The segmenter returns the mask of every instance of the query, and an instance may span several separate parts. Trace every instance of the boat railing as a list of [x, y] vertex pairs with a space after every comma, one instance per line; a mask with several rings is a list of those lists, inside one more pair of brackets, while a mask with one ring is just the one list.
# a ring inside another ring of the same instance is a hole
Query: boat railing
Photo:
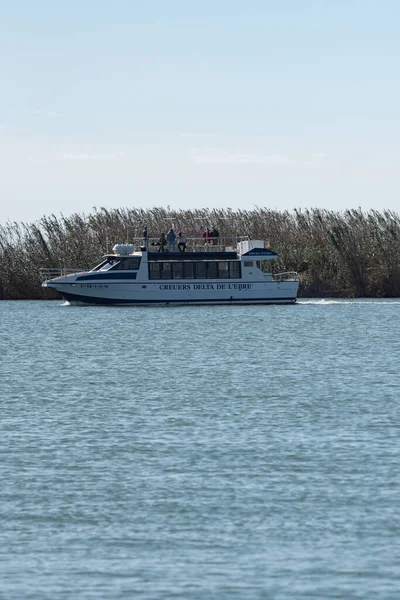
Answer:
[[[211, 235], [207, 237], [202, 235], [197, 237], [184, 236], [186, 245], [185, 250], [188, 252], [211, 252], [236, 251], [239, 242], [251, 239], [249, 236], [241, 236], [233, 235], [213, 237]], [[130, 238], [125, 242], [134, 246], [137, 251], [145, 247], [151, 252], [158, 252], [161, 248], [161, 242], [159, 237], [148, 236], [147, 238], [141, 237]], [[164, 251], [168, 251], [168, 243], [167, 234], [165, 234], [165, 241], [163, 245]], [[178, 250], [179, 239], [177, 235], [174, 245], [176, 250]], [[109, 246], [106, 253], [109, 254]]]
[[[187, 237], [185, 251], [188, 252], [209, 252], [236, 251], [237, 246], [237, 242], [240, 238], [229, 236], [231, 237]], [[151, 251], [158, 251], [161, 247], [160, 242], [160, 238], [149, 237], [147, 242], [148, 250]], [[142, 247], [144, 243], [143, 237], [132, 242], [138, 247]], [[178, 251], [178, 241], [176, 238], [175, 243], [175, 247]], [[164, 249], [168, 250], [168, 241], [166, 241]]]
[[299, 276], [297, 272], [283, 272], [285, 273], [281, 273], [273, 274], [273, 280], [276, 281], [299, 281]]
[[88, 269], [79, 268], [55, 267], [51, 268], [42, 268], [39, 270], [43, 280], [46, 281], [53, 279], [57, 277], [61, 277], [77, 273], [82, 273]]

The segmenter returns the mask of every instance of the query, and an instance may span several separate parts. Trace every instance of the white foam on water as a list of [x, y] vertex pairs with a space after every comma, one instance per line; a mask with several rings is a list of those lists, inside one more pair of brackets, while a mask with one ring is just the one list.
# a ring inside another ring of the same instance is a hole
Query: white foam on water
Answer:
[[335, 299], [318, 299], [304, 300], [298, 299], [297, 302], [298, 305], [323, 305], [321, 306], [330, 305], [365, 305], [367, 306], [372, 304], [381, 305], [393, 305], [400, 304], [400, 300], [389, 300], [367, 299], [360, 300], [344, 299], [337, 300]]
[[297, 300], [297, 304], [304, 305], [320, 305], [337, 304], [341, 304], [343, 303], [336, 300], [316, 299], [314, 300]]

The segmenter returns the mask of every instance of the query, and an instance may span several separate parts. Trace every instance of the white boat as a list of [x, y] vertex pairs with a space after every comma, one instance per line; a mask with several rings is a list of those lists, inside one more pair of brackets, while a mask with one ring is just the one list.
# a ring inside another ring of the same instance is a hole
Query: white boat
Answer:
[[[42, 285], [47, 288], [54, 288], [71, 304], [144, 305], [279, 304], [292, 304], [296, 302], [299, 283], [298, 274], [294, 272], [274, 274], [265, 262], [274, 260], [278, 255], [261, 240], [246, 239], [237, 243], [236, 248], [224, 246], [211, 246], [207, 243], [200, 246], [192, 245], [191, 251], [177, 252], [155, 252], [143, 246], [137, 252], [134, 245], [127, 244], [114, 246], [112, 254], [107, 254], [101, 263], [89, 271], [73, 272], [60, 271], [60, 276], [46, 279]], [[49, 270], [44, 270], [44, 276], [50, 277]], [[265, 263], [265, 269], [261, 269], [261, 263]]]

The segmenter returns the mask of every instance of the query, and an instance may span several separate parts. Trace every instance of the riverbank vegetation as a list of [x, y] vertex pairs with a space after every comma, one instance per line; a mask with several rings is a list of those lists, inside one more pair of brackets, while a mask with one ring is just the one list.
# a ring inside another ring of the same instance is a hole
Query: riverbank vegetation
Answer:
[[176, 231], [183, 231], [187, 237], [199, 237], [206, 226], [216, 226], [222, 238], [235, 234], [239, 236], [248, 235], [256, 239], [265, 239], [280, 256], [273, 267], [275, 272], [298, 271], [302, 274], [299, 296], [383, 297], [400, 297], [400, 216], [392, 211], [376, 211], [364, 212], [360, 209], [337, 212], [317, 209], [283, 212], [262, 208], [251, 210], [186, 210], [174, 211], [162, 208], [144, 209], [109, 209], [101, 208], [88, 215], [75, 214], [68, 217], [51, 215], [33, 223], [8, 223], [0, 226], [0, 278], [6, 299], [38, 299], [51, 297], [52, 291], [41, 288], [40, 268], [69, 267], [89, 268], [99, 262], [99, 258], [116, 243], [140, 237], [145, 224], [151, 237], [157, 237], [173, 225]]

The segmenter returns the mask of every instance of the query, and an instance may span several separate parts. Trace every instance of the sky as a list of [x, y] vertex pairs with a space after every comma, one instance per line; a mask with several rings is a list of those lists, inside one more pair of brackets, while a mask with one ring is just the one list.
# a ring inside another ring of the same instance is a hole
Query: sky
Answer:
[[400, 210], [400, 37], [398, 33], [400, 3], [396, 0], [106, 0], [70, 0], [66, 2], [16, 0], [0, 4], [0, 222], [39, 220], [43, 215], [85, 213], [101, 208], [168, 206], [172, 209], [215, 208], [251, 209], [257, 206], [281, 210], [318, 207], [337, 211], [351, 208]]

